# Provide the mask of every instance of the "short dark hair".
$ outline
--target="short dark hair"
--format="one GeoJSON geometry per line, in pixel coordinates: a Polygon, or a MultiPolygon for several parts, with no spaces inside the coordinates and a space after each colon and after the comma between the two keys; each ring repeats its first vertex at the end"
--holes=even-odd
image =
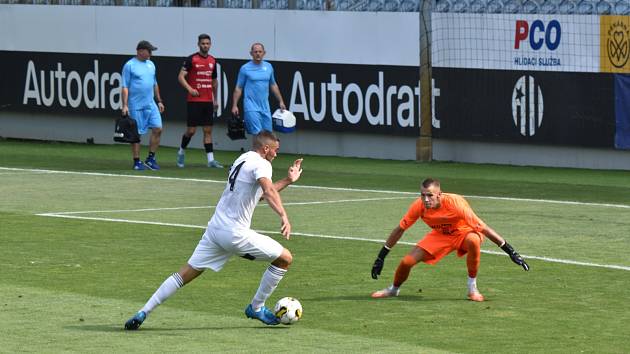
{"type": "Polygon", "coordinates": [[[423,188],[427,188],[432,185],[434,185],[438,187],[440,187],[440,181],[437,179],[436,179],[429,177],[430,178],[426,178],[421,184],[423,188]]]}
{"type": "Polygon", "coordinates": [[[203,33],[198,36],[198,42],[200,42],[204,39],[207,39],[211,41],[211,38],[208,34],[204,33],[203,33]]]}
{"type": "Polygon", "coordinates": [[[274,133],[269,131],[263,130],[258,134],[254,136],[253,142],[253,146],[254,150],[256,150],[262,147],[266,144],[268,144],[274,141],[279,142],[280,140],[274,133]]]}
{"type": "Polygon", "coordinates": [[[265,51],[265,48],[263,44],[259,42],[256,42],[255,44],[254,42],[250,48],[250,51],[252,51],[254,47],[254,46],[259,45],[260,45],[263,51],[265,51]]]}

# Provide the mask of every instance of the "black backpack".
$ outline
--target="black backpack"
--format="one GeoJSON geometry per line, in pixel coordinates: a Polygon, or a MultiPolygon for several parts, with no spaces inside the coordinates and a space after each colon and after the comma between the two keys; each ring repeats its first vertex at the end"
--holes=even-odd
{"type": "Polygon", "coordinates": [[[227,135],[231,140],[246,139],[245,133],[244,122],[238,115],[231,115],[227,122],[227,135]]]}
{"type": "Polygon", "coordinates": [[[140,143],[140,136],[138,132],[137,127],[135,120],[131,118],[127,115],[125,115],[118,118],[115,123],[115,131],[113,137],[114,142],[129,143],[140,143]]]}

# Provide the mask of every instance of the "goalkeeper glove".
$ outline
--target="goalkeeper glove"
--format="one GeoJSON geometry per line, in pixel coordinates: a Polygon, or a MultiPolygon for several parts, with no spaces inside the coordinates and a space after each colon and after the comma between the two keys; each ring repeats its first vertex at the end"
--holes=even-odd
{"type": "Polygon", "coordinates": [[[379,274],[380,275],[384,265],[384,260],[390,250],[387,246],[383,246],[378,255],[376,260],[375,260],[372,268],[371,273],[373,279],[378,279],[379,274]]]}
{"type": "Polygon", "coordinates": [[[505,241],[504,240],[504,244],[500,247],[503,251],[509,255],[512,261],[518,265],[522,266],[525,271],[529,271],[529,266],[521,256],[521,255],[516,252],[512,247],[512,246],[505,241]]]}

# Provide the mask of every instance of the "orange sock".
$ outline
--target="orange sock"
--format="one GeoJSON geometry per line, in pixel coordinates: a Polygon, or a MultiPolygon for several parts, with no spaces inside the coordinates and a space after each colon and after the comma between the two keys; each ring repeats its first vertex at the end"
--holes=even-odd
{"type": "Polygon", "coordinates": [[[401,261],[395,273],[393,285],[396,287],[400,287],[407,279],[409,275],[411,268],[417,264],[416,260],[410,255],[406,255],[401,261]]]}
{"type": "Polygon", "coordinates": [[[476,278],[480,263],[480,249],[481,241],[479,237],[475,236],[467,238],[467,261],[468,276],[472,278],[476,278]]]}

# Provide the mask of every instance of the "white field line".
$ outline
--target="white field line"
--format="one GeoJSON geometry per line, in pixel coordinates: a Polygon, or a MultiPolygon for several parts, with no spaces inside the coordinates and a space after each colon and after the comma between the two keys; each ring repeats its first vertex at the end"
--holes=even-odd
{"type": "Polygon", "coordinates": [[[396,200],[413,198],[411,196],[406,196],[404,197],[393,197],[371,198],[347,199],[336,200],[324,201],[320,201],[298,202],[291,202],[283,203],[283,205],[313,205],[322,204],[345,203],[370,201],[396,200]]]}
{"type": "MultiPolygon", "coordinates": [[[[138,178],[163,180],[182,181],[225,184],[227,182],[223,180],[197,179],[141,175],[114,174],[89,172],[34,169],[0,167],[0,170],[13,171],[23,171],[38,172],[56,174],[71,174],[91,176],[109,177],[138,178]]],[[[498,200],[513,201],[535,202],[544,203],[573,205],[618,208],[630,209],[630,205],[622,204],[599,203],[585,202],[539,199],[519,198],[488,196],[480,196],[470,195],[465,198],[498,200]]],[[[418,192],[409,192],[385,190],[357,189],[353,188],[331,187],[300,185],[291,185],[290,188],[319,189],[324,190],[339,191],[362,192],[377,193],[398,194],[414,196],[419,196],[418,192]]]]}
{"type": "Polygon", "coordinates": [[[208,209],[216,207],[214,206],[185,206],[181,207],[175,207],[153,208],[129,209],[100,210],[74,211],[55,212],[43,213],[36,214],[36,215],[43,216],[68,215],[77,214],[109,213],[128,212],[134,212],[157,211],[176,210],[199,209],[208,209]]]}
{"type": "MultiPolygon", "coordinates": [[[[216,206],[183,206],[181,207],[146,208],[136,209],[124,209],[102,210],[74,211],[51,212],[35,214],[41,216],[67,215],[80,214],[107,213],[130,212],[161,211],[171,210],[204,209],[209,209],[216,208],[216,206]]],[[[324,204],[345,203],[358,202],[373,201],[390,200],[407,199],[411,197],[386,197],[384,198],[372,198],[350,199],[323,201],[295,202],[286,202],[282,204],[286,206],[297,205],[315,205],[324,204]]]]}
{"type": "Polygon", "coordinates": [[[41,172],[33,171],[35,172],[27,171],[16,171],[12,172],[8,172],[0,173],[0,175],[13,175],[13,176],[17,175],[21,176],[28,175],[32,175],[45,174],[48,172],[41,172]]]}
{"type": "MultiPolygon", "coordinates": [[[[71,174],[91,176],[134,178],[186,181],[209,183],[226,183],[221,180],[197,179],[139,175],[112,174],[88,172],[14,168],[0,167],[0,170],[13,171],[21,171],[56,174],[71,174]]],[[[67,212],[35,214],[41,216],[88,220],[118,222],[155,225],[206,229],[204,226],[170,223],[166,223],[109,218],[73,216],[68,214],[88,213],[88,210],[83,212],[67,212]]],[[[465,196],[469,198],[514,201],[534,202],[560,204],[622,208],[630,209],[630,205],[602,203],[594,203],[570,201],[504,197],[482,196],[465,196]]],[[[529,259],[535,259],[550,262],[630,271],[630,267],[624,266],[600,264],[536,256],[522,255],[529,259]]],[[[379,193],[400,194],[417,197],[418,193],[409,192],[331,187],[295,185],[289,187],[296,188],[315,189],[360,192],[379,193]]],[[[384,241],[358,237],[324,235],[293,232],[299,236],[371,242],[380,243],[384,241]]],[[[177,209],[211,208],[209,207],[198,207],[159,208],[128,210],[129,211],[145,211],[177,209]]],[[[324,201],[320,202],[309,202],[295,203],[292,205],[317,204],[331,203],[324,201]]],[[[502,252],[481,250],[484,253],[505,256],[502,252]]],[[[365,198],[364,200],[399,199],[404,198],[365,198]]],[[[257,231],[263,233],[280,234],[276,231],[257,231]]],[[[358,200],[341,200],[336,202],[360,201],[358,200]]],[[[413,245],[416,243],[398,242],[402,244],[413,245]]],[[[93,212],[105,212],[103,211],[89,211],[93,212]]]]}
{"type": "MultiPolygon", "coordinates": [[[[182,224],[132,220],[115,218],[87,217],[71,215],[63,215],[51,213],[44,214],[35,214],[41,216],[74,219],[99,221],[120,222],[125,223],[167,226],[190,228],[199,229],[205,229],[205,226],[182,224]]],[[[592,267],[621,270],[630,271],[630,266],[611,265],[577,261],[537,256],[525,255],[521,255],[527,259],[534,259],[548,262],[565,264],[592,267]]],[[[292,235],[297,236],[320,238],[340,240],[347,240],[368,242],[381,243],[384,241],[361,237],[347,236],[339,236],[307,233],[293,232],[292,235]]],[[[504,252],[481,250],[482,253],[495,255],[508,256],[504,252]]],[[[264,234],[280,234],[280,231],[259,230],[255,231],[264,234]]],[[[402,241],[397,244],[414,245],[417,243],[411,242],[404,242],[402,241]]]]}
{"type": "Polygon", "coordinates": [[[630,209],[630,205],[619,204],[601,203],[597,203],[581,202],[573,201],[551,200],[540,199],[520,198],[501,197],[487,196],[475,196],[469,195],[465,198],[488,199],[497,200],[516,201],[557,204],[589,206],[607,207],[614,208],[621,208],[630,209]]]}
{"type": "Polygon", "coordinates": [[[189,181],[197,182],[214,183],[226,183],[223,181],[204,179],[180,178],[174,177],[152,176],[138,174],[138,175],[117,174],[103,173],[92,172],[70,171],[39,169],[10,168],[4,167],[0,167],[0,170],[15,171],[25,171],[46,173],[53,174],[61,174],[82,175],[86,176],[109,177],[137,178],[144,179],[170,180],[189,181]]]}
{"type": "Polygon", "coordinates": [[[50,213],[46,213],[44,214],[34,214],[40,216],[61,218],[85,220],[100,221],[119,222],[123,223],[152,225],[167,226],[181,227],[188,228],[205,229],[207,226],[190,225],[186,224],[170,223],[157,222],[134,220],[114,218],[94,217],[79,216],[73,215],[65,215],[50,213]]]}

